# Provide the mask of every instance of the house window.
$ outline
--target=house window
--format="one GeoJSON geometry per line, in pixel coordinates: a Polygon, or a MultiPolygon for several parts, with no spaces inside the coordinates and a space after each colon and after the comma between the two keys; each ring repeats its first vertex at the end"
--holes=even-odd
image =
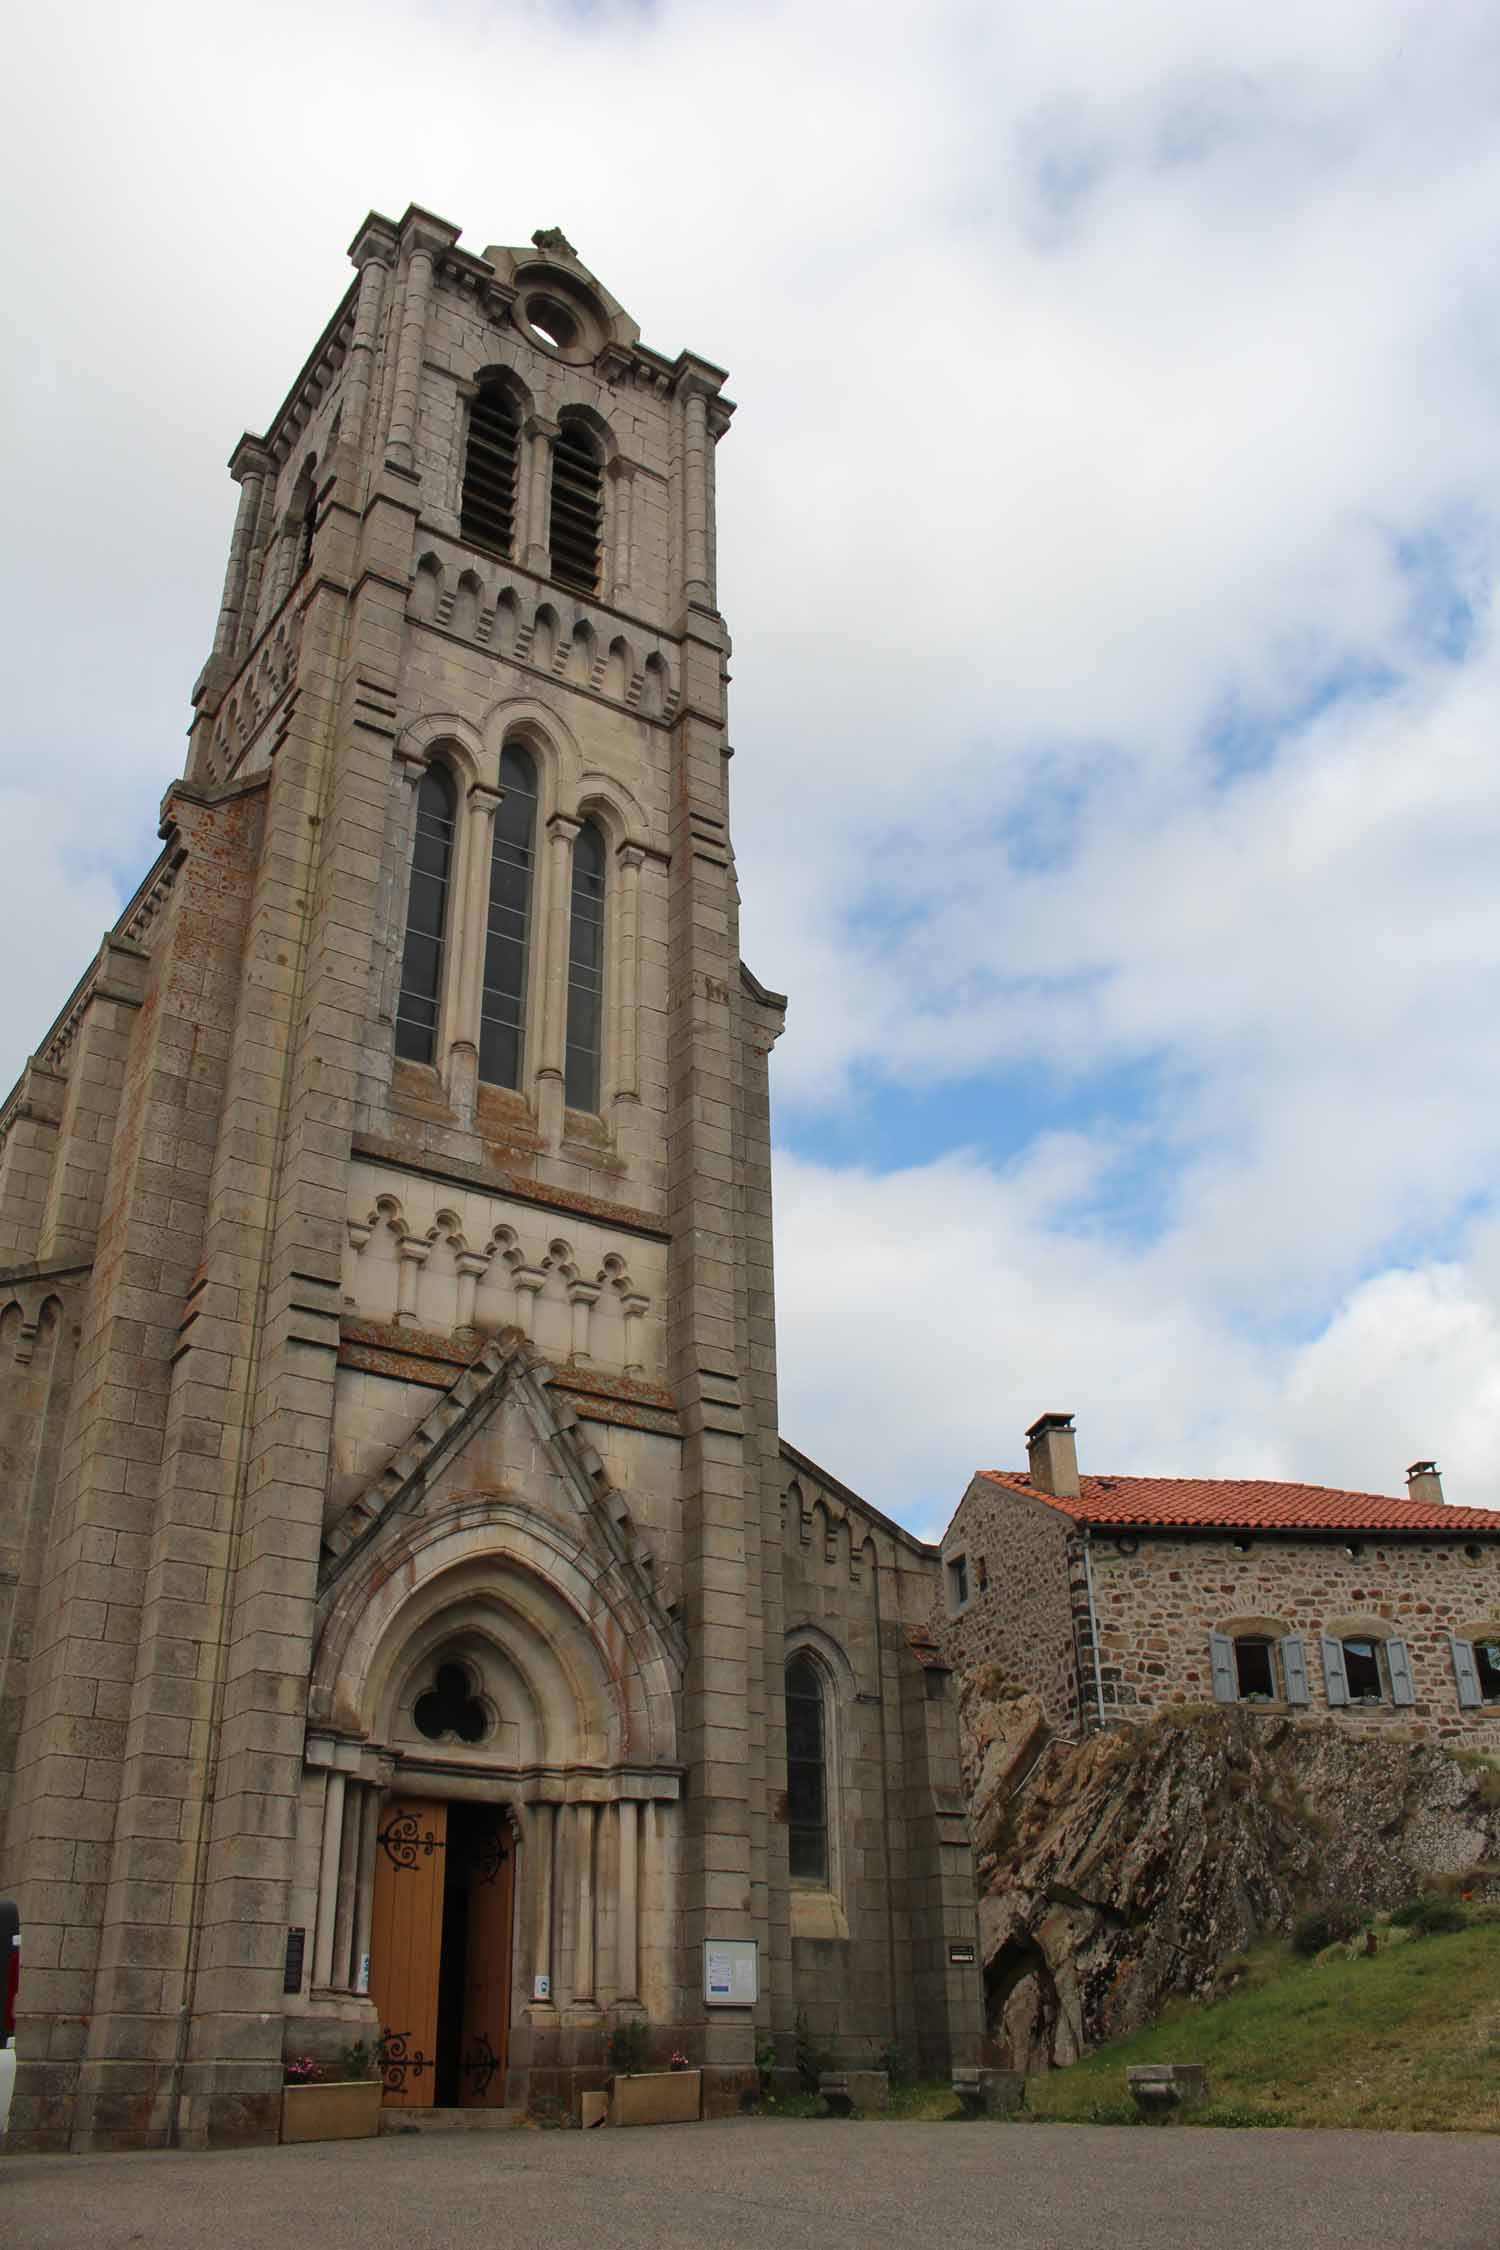
{"type": "Polygon", "coordinates": [[[1417,1701],[1408,1646],[1404,1641],[1377,1631],[1349,1630],[1321,1638],[1326,1693],[1330,1707],[1360,1706],[1377,1707],[1387,1703],[1408,1707],[1417,1701]]]}
{"type": "Polygon", "coordinates": [[[600,1107],[600,1070],[603,996],[605,855],[603,838],[594,823],[586,822],[574,841],[567,1008],[565,1090],[567,1107],[595,1113],[600,1107]]]}
{"type": "Polygon", "coordinates": [[[966,1607],[969,1599],[969,1577],[967,1557],[965,1552],[946,1558],[946,1570],[949,1612],[955,1615],[966,1607]]]}
{"type": "Polygon", "coordinates": [[[826,1886],[829,1878],[826,1735],[824,1682],[818,1667],[807,1654],[796,1654],[787,1663],[785,1674],[789,1872],[794,1881],[826,1886]]]}
{"type": "Polygon", "coordinates": [[[418,788],[415,830],[401,980],[396,1013],[395,1050],[398,1056],[421,1063],[432,1063],[435,1053],[455,821],[455,797],[452,779],[443,767],[429,765],[418,788]]]}
{"type": "Polygon", "coordinates": [[[554,579],[590,594],[597,590],[602,516],[602,479],[599,459],[591,435],[575,421],[563,424],[553,448],[551,496],[551,574],[554,579]]]}
{"type": "Polygon", "coordinates": [[[1476,1639],[1473,1645],[1476,1669],[1482,1702],[1500,1702],[1500,1637],[1489,1639],[1476,1639]]]}
{"type": "Polygon", "coordinates": [[[461,531],[465,541],[510,555],[513,541],[519,423],[515,405],[502,387],[490,382],[481,386],[471,410],[461,504],[461,531]]]}
{"type": "Polygon", "coordinates": [[[1468,1637],[1453,1636],[1451,1646],[1460,1707],[1473,1709],[1500,1702],[1500,1631],[1492,1627],[1470,1628],[1468,1637]]]}
{"type": "Polygon", "coordinates": [[[1228,1620],[1209,1636],[1213,1692],[1218,1702],[1257,1704],[1283,1701],[1296,1707],[1308,1704],[1310,1697],[1305,1649],[1301,1636],[1287,1632],[1279,1620],[1228,1620]]]}
{"type": "Polygon", "coordinates": [[[527,981],[537,802],[536,767],[528,750],[514,743],[502,751],[499,774],[502,801],[495,812],[481,1009],[479,1076],[484,1082],[511,1089],[520,1088],[524,1049],[527,981]]]}
{"type": "Polygon", "coordinates": [[[1349,1701],[1356,1703],[1377,1703],[1385,1700],[1385,1685],[1379,1643],[1371,1639],[1351,1639],[1341,1642],[1349,1701]]]}

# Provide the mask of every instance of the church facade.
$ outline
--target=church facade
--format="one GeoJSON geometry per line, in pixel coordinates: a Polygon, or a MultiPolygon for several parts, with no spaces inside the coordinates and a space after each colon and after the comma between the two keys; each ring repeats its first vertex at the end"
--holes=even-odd
{"type": "Polygon", "coordinates": [[[371,215],[351,247],[356,276],[267,432],[234,450],[239,503],[214,648],[196,688],[187,770],[163,801],[163,851],[0,1112],[0,1889],[20,1896],[25,1933],[12,2146],[209,2145],[276,2135],[284,2056],[374,2047],[392,2105],[562,2105],[605,2077],[608,2035],[624,2020],[703,2067],[707,2107],[736,2107],[771,2050],[870,2063],[893,2044],[931,2071],[975,2062],[980,2023],[973,1885],[948,1670],[926,1632],[939,1560],[779,1439],[770,1210],[768,1063],[785,1005],[741,964],[727,798],[726,633],[715,598],[714,449],[733,412],[715,365],[657,353],[558,232],[470,255],[447,223],[413,207],[398,224],[371,215]]]}

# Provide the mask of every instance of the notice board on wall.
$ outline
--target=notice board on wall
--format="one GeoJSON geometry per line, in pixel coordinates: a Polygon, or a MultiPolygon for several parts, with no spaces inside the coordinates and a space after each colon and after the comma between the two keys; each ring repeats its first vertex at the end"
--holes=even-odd
{"type": "Polygon", "coordinates": [[[752,2007],[758,1999],[758,1940],[708,1938],[703,1943],[704,1969],[703,1997],[706,2005],[721,2007],[752,2007]]]}

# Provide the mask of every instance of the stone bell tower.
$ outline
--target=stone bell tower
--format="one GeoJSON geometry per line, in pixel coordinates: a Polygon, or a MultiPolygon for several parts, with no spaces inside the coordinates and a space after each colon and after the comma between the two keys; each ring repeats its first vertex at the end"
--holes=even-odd
{"type": "Polygon", "coordinates": [[[714,365],[656,352],[558,231],[473,256],[448,224],[415,207],[397,224],[372,214],[351,246],[356,277],[267,430],[233,451],[239,500],[215,645],[196,688],[187,773],[165,796],[162,854],[0,1114],[0,1335],[13,1298],[29,1355],[8,1389],[3,1759],[10,1795],[1,1887],[21,1887],[26,1951],[13,2142],[24,2147],[199,2144],[275,2134],[283,2052],[380,2043],[392,2100],[561,2100],[598,2076],[611,2027],[632,2016],[703,2064],[709,2105],[735,2102],[767,2026],[788,2027],[785,1839],[771,1812],[783,1780],[781,1583],[766,1068],[784,1006],[740,965],[726,789],[726,633],[714,599],[714,448],[732,413],[714,365]],[[734,2010],[704,2005],[704,1940],[760,1939],[760,2001],[734,2010]]]}

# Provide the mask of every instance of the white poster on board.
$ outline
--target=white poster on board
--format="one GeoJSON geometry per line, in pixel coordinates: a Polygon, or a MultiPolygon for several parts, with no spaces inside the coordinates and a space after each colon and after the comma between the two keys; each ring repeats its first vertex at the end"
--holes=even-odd
{"type": "Polygon", "coordinates": [[[704,1941],[704,2000],[707,2005],[723,2007],[753,2007],[758,1999],[758,1942],[754,1940],[710,1939],[704,1941]]]}

